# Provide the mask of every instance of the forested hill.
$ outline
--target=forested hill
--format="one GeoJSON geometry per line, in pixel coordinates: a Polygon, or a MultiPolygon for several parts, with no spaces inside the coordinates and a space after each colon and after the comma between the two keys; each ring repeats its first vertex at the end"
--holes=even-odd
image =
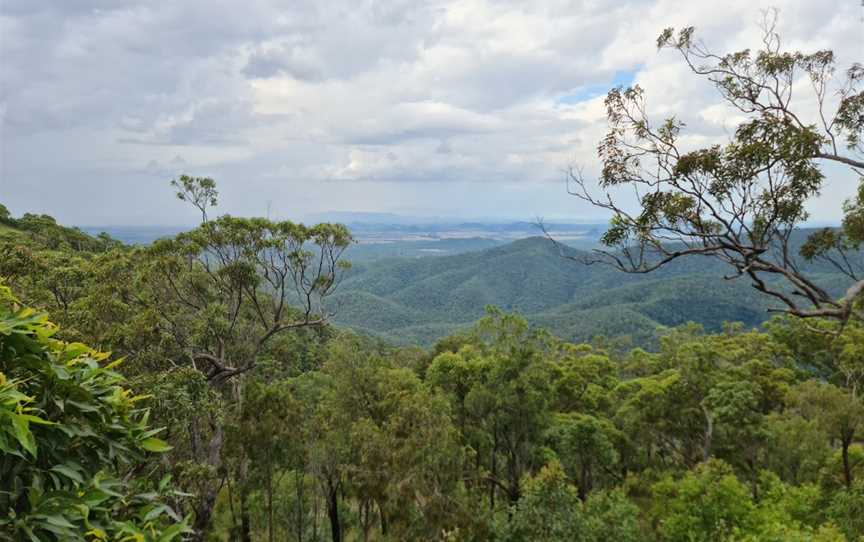
{"type": "MultiPolygon", "coordinates": [[[[427,248],[439,244],[406,241],[388,245],[364,244],[352,246],[346,253],[353,266],[329,303],[336,314],[335,323],[399,344],[427,346],[483,317],[486,304],[523,314],[532,324],[549,330],[565,340],[580,342],[602,335],[611,338],[627,337],[636,345],[653,347],[658,327],[674,326],[693,321],[716,331],[728,320],[756,327],[769,316],[770,298],[759,294],[745,280],[718,281],[728,270],[716,259],[695,257],[684,258],[647,275],[626,274],[603,264],[587,265],[564,257],[557,246],[544,237],[531,237],[504,244],[493,240],[469,239],[446,242],[448,249],[459,252],[453,255],[420,257],[416,254],[439,254],[427,248]],[[403,257],[381,257],[393,253],[415,255],[403,257]]],[[[63,227],[48,215],[26,214],[17,220],[5,215],[0,222],[0,238],[37,240],[42,246],[55,248],[65,246],[75,250],[100,251],[120,243],[103,234],[95,238],[76,228],[63,227]]],[[[847,281],[828,265],[806,264],[805,270],[836,296],[841,296],[847,281]]],[[[578,259],[586,253],[565,247],[565,255],[578,259]]],[[[795,249],[811,231],[800,230],[795,249]]]]}
{"type": "MultiPolygon", "coordinates": [[[[557,247],[546,238],[532,237],[489,249],[443,257],[383,259],[371,262],[357,262],[331,302],[337,313],[336,322],[401,344],[418,343],[427,345],[481,317],[485,304],[524,314],[531,323],[541,326],[568,340],[583,341],[602,334],[611,337],[629,336],[637,344],[650,344],[659,326],[672,326],[692,321],[717,330],[726,321],[736,321],[755,327],[767,318],[770,300],[758,293],[745,280],[717,281],[727,270],[717,260],[695,257],[683,259],[650,274],[639,275],[625,274],[604,265],[586,265],[563,257],[557,247]]],[[[839,294],[845,281],[828,267],[811,265],[809,270],[822,283],[839,294]]],[[[567,255],[577,257],[585,253],[567,248],[567,255]]],[[[808,232],[802,230],[800,237],[804,238],[808,232]]]]}
{"type": "Polygon", "coordinates": [[[5,206],[0,203],[0,242],[7,241],[34,241],[44,248],[53,249],[63,247],[78,251],[98,251],[110,246],[119,246],[119,241],[113,239],[106,234],[91,235],[78,228],[61,225],[51,216],[43,214],[26,213],[20,218],[12,218],[5,206]]]}

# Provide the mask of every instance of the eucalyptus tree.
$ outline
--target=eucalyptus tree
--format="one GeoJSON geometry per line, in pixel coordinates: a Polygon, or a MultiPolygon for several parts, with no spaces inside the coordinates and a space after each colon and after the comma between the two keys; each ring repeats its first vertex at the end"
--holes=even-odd
{"type": "Polygon", "coordinates": [[[530,329],[526,320],[518,315],[506,314],[495,308],[487,308],[487,316],[479,321],[463,341],[456,352],[443,352],[433,360],[426,373],[428,382],[443,389],[450,397],[463,441],[474,456],[475,462],[467,476],[478,492],[487,487],[490,510],[495,511],[497,495],[502,495],[508,504],[515,504],[521,497],[523,476],[542,465],[540,455],[544,434],[552,420],[552,407],[555,402],[554,380],[558,373],[551,359],[558,343],[548,334],[530,329]]]}
{"type": "Polygon", "coordinates": [[[645,91],[638,85],[610,90],[605,100],[609,130],[597,148],[602,164],[598,195],[578,168],[569,171],[570,193],[612,214],[611,225],[602,238],[605,248],[595,251],[589,262],[602,262],[631,273],[649,273],[685,256],[717,258],[731,268],[727,279],[742,277],[779,303],[778,311],[806,318],[824,317],[846,321],[861,311],[856,304],[864,290],[861,260],[857,254],[864,237],[864,185],[844,206],[843,228],[823,230],[811,236],[796,255],[795,231],[808,217],[806,206],[824,187],[826,165],[849,168],[858,177],[864,176],[864,96],[864,66],[857,63],[847,69],[843,78],[834,77],[837,69],[834,53],[824,50],[808,54],[784,51],[775,29],[776,13],[767,13],[761,50],[746,49],[722,55],[713,52],[695,37],[694,27],[664,30],[657,40],[658,48],[676,50],[692,73],[708,81],[736,115],[743,118],[728,143],[695,148],[687,141],[684,123],[674,115],[659,122],[649,113],[645,91]],[[803,270],[799,255],[808,260],[822,260],[847,277],[849,286],[845,296],[839,300],[803,270]],[[808,116],[792,90],[809,81],[813,114],[808,116]],[[616,194],[634,193],[638,204],[634,213],[616,194]]]}
{"type": "MultiPolygon", "coordinates": [[[[216,191],[211,179],[180,178],[178,197],[191,202],[201,211],[204,221],[196,228],[170,239],[163,239],[142,250],[135,275],[139,287],[136,302],[149,317],[150,324],[179,357],[171,361],[176,366],[190,365],[222,399],[229,414],[239,405],[242,396],[238,378],[254,370],[276,337],[301,328],[325,326],[332,316],[325,303],[336,288],[347,265],[341,258],[352,239],[345,226],[334,224],[305,225],[284,221],[223,216],[208,221],[205,207],[215,204],[216,191]]],[[[200,443],[193,455],[215,475],[220,468],[224,434],[224,422],[212,414],[203,419],[189,421],[189,440],[200,443]]],[[[202,530],[208,525],[219,486],[215,478],[201,494],[196,512],[196,528],[202,530]]]]}
{"type": "Polygon", "coordinates": [[[526,542],[540,540],[551,542],[599,542],[610,540],[621,542],[632,542],[645,539],[639,532],[637,521],[638,508],[628,500],[624,494],[618,491],[594,494],[586,503],[579,499],[577,488],[570,484],[562,466],[553,460],[532,476],[526,477],[524,497],[513,507],[513,514],[507,521],[498,523],[496,540],[511,542],[526,542]]]}
{"type": "Polygon", "coordinates": [[[322,371],[322,393],[308,424],[310,469],[317,479],[326,502],[331,538],[335,542],[353,538],[348,531],[342,501],[356,504],[359,530],[356,539],[369,540],[377,530],[385,539],[404,540],[433,539],[444,528],[455,522],[453,500],[458,491],[461,471],[462,452],[451,420],[449,404],[443,394],[424,383],[412,370],[397,366],[388,352],[372,351],[349,333],[334,339],[329,348],[329,356],[322,371]]]}
{"type": "Polygon", "coordinates": [[[813,420],[828,434],[831,439],[839,442],[842,460],[843,480],[848,490],[852,487],[853,481],[852,467],[850,462],[849,451],[854,441],[856,433],[864,426],[864,405],[856,398],[844,390],[827,383],[822,383],[815,380],[809,380],[802,383],[793,390],[791,398],[793,409],[805,419],[813,420]]]}
{"type": "Polygon", "coordinates": [[[202,223],[207,221],[207,211],[208,207],[216,207],[218,204],[218,192],[215,181],[211,178],[207,177],[195,177],[187,175],[182,175],[177,179],[171,180],[171,186],[177,189],[176,195],[179,200],[190,203],[201,213],[202,223]]]}
{"type": "Polygon", "coordinates": [[[333,315],[325,305],[326,298],[333,293],[347,264],[340,258],[351,240],[348,230],[342,225],[322,224],[310,227],[289,222],[276,222],[264,219],[223,216],[202,224],[196,229],[179,235],[173,239],[156,241],[147,252],[148,260],[142,278],[150,288],[150,301],[158,311],[160,329],[184,348],[191,363],[205,374],[210,382],[218,386],[253,369],[267,345],[275,336],[293,329],[326,325],[333,315]]]}
{"type": "Polygon", "coordinates": [[[298,438],[297,432],[302,423],[302,410],[298,402],[292,395],[286,382],[277,382],[265,384],[254,382],[244,388],[244,398],[239,415],[235,417],[228,433],[226,455],[235,460],[235,467],[247,470],[246,476],[237,481],[241,484],[238,489],[243,496],[240,500],[240,531],[242,540],[251,540],[252,521],[248,495],[259,488],[264,498],[263,522],[266,526],[267,540],[273,542],[280,530],[274,504],[277,499],[281,480],[303,461],[303,439],[298,438]]]}
{"type": "Polygon", "coordinates": [[[614,445],[623,437],[610,421],[587,414],[568,413],[556,415],[552,427],[549,432],[549,439],[565,468],[577,484],[579,500],[586,501],[589,494],[594,488],[603,471],[610,471],[618,460],[618,455],[614,445]]]}

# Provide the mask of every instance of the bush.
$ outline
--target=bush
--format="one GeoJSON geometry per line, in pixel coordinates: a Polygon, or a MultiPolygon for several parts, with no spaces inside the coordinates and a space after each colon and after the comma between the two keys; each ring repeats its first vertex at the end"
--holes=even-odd
{"type": "Polygon", "coordinates": [[[124,378],[113,370],[120,360],[108,363],[108,356],[79,343],[67,343],[51,338],[58,329],[44,315],[20,306],[7,287],[0,284],[0,453],[0,510],[9,511],[0,521],[0,540],[87,540],[128,539],[167,542],[188,532],[187,523],[159,498],[169,493],[169,479],[162,480],[155,491],[143,492],[145,482],[131,475],[149,452],[161,452],[169,449],[167,444],[154,436],[160,430],[147,427],[148,411],[137,406],[144,397],[133,395],[124,385],[124,378]],[[131,474],[121,481],[120,474],[131,474]]]}

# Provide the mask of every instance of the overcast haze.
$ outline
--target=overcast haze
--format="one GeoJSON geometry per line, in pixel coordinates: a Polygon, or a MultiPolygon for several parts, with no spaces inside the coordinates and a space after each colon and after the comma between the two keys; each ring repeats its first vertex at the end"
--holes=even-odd
{"type": "MultiPolygon", "coordinates": [[[[290,219],[330,210],[468,217],[589,217],[597,214],[566,196],[562,170],[575,162],[596,173],[595,147],[606,126],[601,97],[612,85],[639,82],[646,90],[652,114],[680,114],[688,125],[688,140],[701,144],[722,139],[736,120],[705,84],[688,73],[674,52],[657,52],[654,43],[663,27],[694,25],[707,44],[718,53],[758,45],[760,10],[774,5],[780,9],[779,30],[788,49],[835,49],[841,69],[864,58],[864,27],[861,0],[797,1],[609,1],[509,2],[209,0],[159,1],[109,0],[0,0],[0,198],[15,214],[44,211],[72,224],[183,224],[196,218],[172,198],[167,182],[180,172],[215,177],[223,195],[220,211],[239,215],[264,214],[290,219]]],[[[841,201],[856,185],[850,173],[832,169],[822,199],[812,207],[815,220],[838,218],[841,201]]]]}

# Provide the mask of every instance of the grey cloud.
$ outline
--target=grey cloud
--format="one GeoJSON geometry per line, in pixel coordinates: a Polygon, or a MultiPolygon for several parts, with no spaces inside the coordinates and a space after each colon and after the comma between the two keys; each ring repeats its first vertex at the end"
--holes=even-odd
{"type": "MultiPolygon", "coordinates": [[[[649,103],[687,114],[688,131],[707,138],[724,138],[723,126],[699,115],[717,100],[706,87],[669,79],[667,66],[678,59],[655,50],[652,39],[666,25],[696,24],[719,50],[736,46],[771,0],[729,0],[728,5],[686,4],[673,0],[494,2],[490,0],[396,0],[384,2],[249,0],[4,0],[0,8],[0,200],[16,209],[52,212],[71,221],[129,221],[128,197],[134,194],[136,220],[169,223],[178,209],[164,203],[166,178],[180,170],[217,177],[230,213],[258,212],[264,197],[311,210],[350,206],[361,198],[365,206],[427,205],[431,213],[445,212],[454,204],[446,191],[483,182],[486,191],[504,187],[519,201],[559,205],[561,188],[556,185],[562,168],[574,161],[593,165],[594,148],[604,129],[602,103],[556,104],[554,99],[577,88],[608,86],[616,72],[640,66],[638,78],[651,84],[649,103]]],[[[854,61],[858,26],[854,1],[833,13],[805,0],[791,0],[783,6],[788,44],[832,48],[854,61]]],[[[480,194],[463,206],[488,204],[489,199],[480,194]]]]}
{"type": "Polygon", "coordinates": [[[324,78],[324,68],[321,60],[315,57],[315,53],[309,48],[299,44],[293,45],[282,44],[274,47],[259,47],[251,53],[247,62],[243,69],[243,73],[250,78],[268,78],[280,75],[287,75],[295,79],[305,81],[319,81],[324,78]]]}
{"type": "Polygon", "coordinates": [[[139,124],[131,131],[137,134],[131,137],[121,137],[117,140],[122,143],[133,143],[163,145],[189,145],[194,144],[241,145],[249,142],[242,133],[257,118],[252,111],[251,103],[245,102],[219,101],[199,103],[186,112],[180,113],[178,117],[158,118],[154,120],[145,128],[139,124]]]}
{"type": "Polygon", "coordinates": [[[446,104],[433,102],[398,103],[377,117],[363,119],[355,125],[348,128],[344,136],[345,142],[361,145],[390,145],[415,139],[438,139],[460,135],[489,133],[502,125],[495,117],[478,114],[472,111],[453,107],[446,104]]]}

